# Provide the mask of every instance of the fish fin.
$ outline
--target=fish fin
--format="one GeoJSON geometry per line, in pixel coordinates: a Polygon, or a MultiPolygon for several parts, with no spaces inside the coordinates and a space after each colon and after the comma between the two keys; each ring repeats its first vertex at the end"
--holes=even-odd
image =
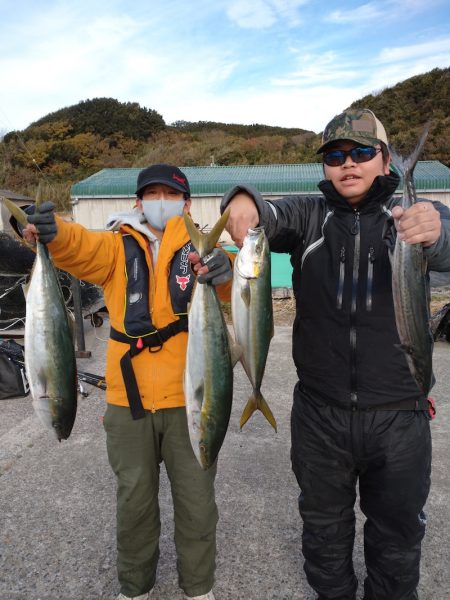
{"type": "Polygon", "coordinates": [[[243,347],[236,342],[235,341],[228,328],[226,328],[228,341],[230,352],[231,364],[233,368],[241,358],[243,352],[243,347]]]}
{"type": "Polygon", "coordinates": [[[233,368],[238,362],[240,360],[243,353],[243,349],[242,346],[241,346],[230,339],[230,347],[231,363],[233,368]]]}
{"type": "Polygon", "coordinates": [[[230,208],[227,208],[224,212],[220,218],[213,227],[211,231],[207,236],[209,246],[208,253],[212,251],[216,245],[219,240],[220,236],[228,221],[229,216],[230,212],[230,208]]]}
{"type": "Polygon", "coordinates": [[[24,284],[21,285],[25,300],[27,299],[27,296],[31,279],[31,275],[30,278],[28,282],[24,284]]]}
{"type": "Polygon", "coordinates": [[[228,208],[216,223],[208,234],[202,234],[200,230],[197,228],[190,215],[186,213],[183,215],[186,227],[187,230],[193,245],[201,257],[203,257],[209,253],[215,248],[229,217],[230,209],[228,208]]]}
{"type": "Polygon", "coordinates": [[[72,336],[73,341],[75,342],[76,340],[76,322],[74,313],[71,312],[73,311],[68,310],[67,306],[66,305],[66,310],[68,321],[69,326],[72,336]]]}
{"type": "Polygon", "coordinates": [[[276,421],[270,408],[260,391],[254,390],[247,403],[245,407],[241,416],[240,423],[241,430],[245,424],[255,411],[256,409],[260,410],[269,423],[271,424],[275,431],[277,431],[277,426],[276,421]]]}
{"type": "Polygon", "coordinates": [[[394,344],[394,347],[400,350],[406,354],[406,355],[410,356],[414,354],[414,351],[412,346],[408,346],[400,343],[401,344],[394,344]]]}
{"type": "Polygon", "coordinates": [[[199,405],[201,408],[203,404],[204,392],[204,381],[202,380],[200,384],[195,388],[194,392],[194,396],[197,401],[199,401],[199,405]]]}
{"type": "Polygon", "coordinates": [[[39,211],[39,208],[42,203],[42,189],[41,182],[39,182],[36,193],[35,200],[35,205],[36,211],[39,211]]]}
{"type": "Polygon", "coordinates": [[[15,218],[17,222],[25,228],[28,224],[27,215],[23,210],[12,202],[12,201],[5,197],[3,197],[3,202],[10,212],[15,218]]]}
{"type": "Polygon", "coordinates": [[[389,145],[389,151],[394,165],[401,175],[404,176],[409,173],[411,176],[424,146],[430,127],[430,121],[424,127],[417,145],[411,154],[411,155],[405,158],[395,151],[393,147],[389,145]]]}
{"type": "Polygon", "coordinates": [[[269,406],[261,393],[259,397],[257,400],[258,407],[261,411],[267,420],[274,429],[276,433],[277,431],[277,426],[276,421],[272,412],[269,406]]]}
{"type": "Polygon", "coordinates": [[[187,230],[193,245],[200,254],[201,240],[202,235],[189,214],[185,213],[183,216],[185,224],[187,230]]]}
{"type": "Polygon", "coordinates": [[[255,411],[257,407],[255,395],[251,395],[247,402],[246,406],[245,406],[240,419],[240,428],[242,429],[245,424],[249,419],[255,411]]]}
{"type": "Polygon", "coordinates": [[[249,309],[251,298],[250,285],[244,285],[242,288],[241,293],[241,297],[247,309],[248,307],[249,309]]]}

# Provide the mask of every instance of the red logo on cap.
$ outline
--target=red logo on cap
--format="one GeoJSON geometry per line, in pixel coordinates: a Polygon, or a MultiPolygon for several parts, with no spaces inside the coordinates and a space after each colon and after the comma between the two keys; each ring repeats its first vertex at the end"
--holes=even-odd
{"type": "Polygon", "coordinates": [[[186,276],[182,276],[176,275],[176,282],[180,285],[180,289],[183,291],[185,291],[190,280],[190,274],[186,276]]]}
{"type": "Polygon", "coordinates": [[[184,185],[186,184],[186,180],[181,177],[180,177],[173,173],[172,178],[175,180],[183,184],[184,185]]]}

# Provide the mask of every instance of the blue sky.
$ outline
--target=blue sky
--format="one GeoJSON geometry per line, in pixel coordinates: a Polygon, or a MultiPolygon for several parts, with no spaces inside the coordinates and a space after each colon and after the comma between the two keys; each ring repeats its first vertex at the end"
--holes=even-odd
{"type": "Polygon", "coordinates": [[[178,120],[196,121],[205,120],[244,124],[257,123],[322,131],[326,122],[355,100],[437,67],[450,67],[450,14],[448,0],[383,0],[360,2],[353,0],[330,1],[322,0],[110,0],[46,1],[0,0],[2,31],[0,38],[0,133],[23,128],[52,111],[95,97],[111,97],[123,102],[131,101],[159,112],[168,124],[178,120]]]}

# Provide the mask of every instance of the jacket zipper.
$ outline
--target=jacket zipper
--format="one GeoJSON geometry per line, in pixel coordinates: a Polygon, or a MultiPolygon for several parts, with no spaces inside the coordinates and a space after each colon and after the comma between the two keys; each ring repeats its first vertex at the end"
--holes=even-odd
{"type": "Polygon", "coordinates": [[[358,211],[355,211],[355,219],[350,232],[355,236],[354,251],[352,285],[351,314],[350,312],[350,342],[351,364],[351,400],[352,408],[356,409],[358,401],[357,392],[357,377],[356,360],[357,356],[356,349],[357,340],[356,331],[356,313],[357,297],[359,274],[360,252],[360,215],[358,211]]]}
{"type": "Polygon", "coordinates": [[[340,259],[339,257],[340,262],[339,279],[337,295],[337,309],[340,310],[342,309],[343,295],[344,284],[345,274],[345,258],[346,260],[345,248],[346,247],[342,246],[340,252],[340,259]]]}
{"type": "Polygon", "coordinates": [[[372,246],[369,248],[368,259],[368,267],[367,282],[366,305],[366,309],[369,313],[372,309],[372,299],[373,277],[373,264],[375,260],[375,252],[372,246]]]}

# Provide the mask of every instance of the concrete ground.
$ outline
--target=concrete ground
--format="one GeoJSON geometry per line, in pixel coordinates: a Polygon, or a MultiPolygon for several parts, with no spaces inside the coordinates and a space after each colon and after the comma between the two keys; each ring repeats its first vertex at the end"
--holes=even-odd
{"type": "MultiPolygon", "coordinates": [[[[107,462],[102,417],[104,410],[104,392],[87,385],[90,395],[80,401],[75,425],[69,440],[58,443],[52,433],[42,428],[34,414],[29,398],[0,400],[0,600],[112,600],[118,592],[115,568],[115,481],[107,462]]],[[[272,343],[263,391],[278,421],[278,433],[274,432],[260,414],[254,415],[241,432],[237,423],[251,388],[242,369],[236,366],[234,405],[229,430],[220,454],[216,488],[219,510],[217,571],[215,588],[217,600],[314,600],[305,579],[300,548],[301,522],[297,508],[298,487],[290,468],[290,440],[289,423],[292,391],[296,379],[291,358],[291,327],[278,327],[272,343]]],[[[450,514],[449,504],[450,344],[440,341],[435,348],[434,365],[438,382],[433,392],[438,408],[438,416],[432,424],[434,447],[432,489],[427,506],[428,530],[424,543],[420,589],[420,600],[450,600],[449,550],[450,514]]],[[[183,598],[177,584],[173,538],[172,505],[167,477],[163,468],[160,495],[162,524],[161,555],[154,598],[160,600],[183,598]]],[[[106,320],[102,328],[87,330],[86,349],[92,351],[92,359],[78,359],[80,369],[98,374],[104,374],[105,341],[109,324],[106,320]]],[[[362,546],[362,519],[358,508],[358,527],[354,557],[356,571],[360,583],[364,577],[362,546]]]]}

